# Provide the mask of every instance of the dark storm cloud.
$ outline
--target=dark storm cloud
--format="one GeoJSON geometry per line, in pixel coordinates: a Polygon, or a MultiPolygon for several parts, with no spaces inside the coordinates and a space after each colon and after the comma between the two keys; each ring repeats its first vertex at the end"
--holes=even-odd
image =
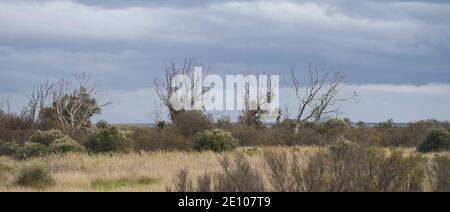
{"type": "MultiPolygon", "coordinates": [[[[350,83],[406,83],[449,82],[449,65],[446,56],[449,51],[449,38],[450,6],[442,1],[351,1],[347,0],[293,1],[143,1],[136,0],[119,1],[42,1],[5,1],[0,4],[1,18],[0,45],[11,50],[3,54],[1,69],[27,71],[39,74],[57,74],[84,71],[99,75],[108,70],[113,75],[140,75],[151,78],[164,64],[187,57],[193,57],[219,71],[240,71],[251,65],[277,73],[284,73],[290,64],[297,64],[301,67],[308,63],[318,63],[327,65],[331,69],[343,68],[350,83]],[[232,67],[239,70],[225,70],[232,67]]],[[[144,80],[134,83],[115,84],[114,78],[107,76],[106,82],[111,86],[143,86],[144,80]]]]}
{"type": "Polygon", "coordinates": [[[267,1],[153,0],[71,0],[2,0],[0,7],[0,93],[11,92],[23,93],[47,78],[53,79],[71,77],[74,73],[85,72],[100,82],[105,89],[130,91],[152,86],[153,78],[161,74],[164,67],[172,61],[180,62],[186,58],[193,58],[218,73],[243,73],[250,66],[262,71],[281,74],[282,79],[286,79],[290,64],[295,64],[300,72],[308,63],[323,64],[329,71],[342,70],[345,74],[347,84],[402,84],[419,85],[433,83],[450,83],[450,63],[448,59],[450,52],[450,5],[449,1],[377,0],[331,0],[267,1]]]}

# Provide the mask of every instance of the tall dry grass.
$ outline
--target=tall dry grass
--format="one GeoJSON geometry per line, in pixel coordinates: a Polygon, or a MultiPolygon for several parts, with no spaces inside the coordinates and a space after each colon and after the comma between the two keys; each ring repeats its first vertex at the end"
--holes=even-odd
{"type": "MultiPolygon", "coordinates": [[[[0,191],[37,191],[31,188],[26,188],[15,185],[14,181],[22,167],[39,166],[47,168],[55,180],[56,184],[43,190],[46,191],[61,191],[65,192],[76,191],[167,191],[177,179],[181,170],[188,170],[188,180],[204,179],[198,182],[207,182],[202,185],[197,185],[204,191],[208,190],[207,180],[204,173],[220,173],[224,167],[223,155],[217,153],[207,152],[198,153],[194,152],[142,152],[142,153],[94,155],[76,153],[64,155],[54,155],[22,161],[18,161],[5,157],[0,157],[0,191]]],[[[283,180],[283,176],[275,176],[281,172],[276,170],[270,176],[270,169],[276,169],[276,167],[267,166],[266,160],[286,160],[282,158],[269,158],[268,151],[283,152],[288,152],[293,154],[297,163],[306,166],[311,157],[317,152],[326,151],[327,147],[311,147],[276,148],[244,148],[231,153],[231,159],[237,154],[244,154],[252,168],[261,174],[261,181],[265,187],[270,187],[271,178],[283,180]]],[[[254,173],[234,173],[231,166],[230,174],[254,176],[254,173]]],[[[287,187],[280,180],[276,186],[280,188],[287,187]]],[[[406,154],[416,154],[411,150],[405,149],[406,154]]],[[[433,158],[433,155],[427,155],[428,158],[433,158]]],[[[280,167],[282,172],[286,167],[280,167]]],[[[247,164],[240,164],[246,167],[247,164]]],[[[432,190],[430,186],[427,190],[432,190]]]]}

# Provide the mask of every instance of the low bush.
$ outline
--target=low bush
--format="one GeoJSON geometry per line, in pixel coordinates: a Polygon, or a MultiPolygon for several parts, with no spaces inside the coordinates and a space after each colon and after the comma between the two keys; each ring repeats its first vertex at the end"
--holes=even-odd
{"type": "Polygon", "coordinates": [[[288,142],[296,140],[295,139],[291,139],[293,134],[290,130],[282,129],[275,129],[273,130],[265,128],[257,128],[240,124],[238,124],[227,131],[231,133],[233,137],[237,138],[239,141],[241,146],[248,146],[246,147],[255,146],[271,146],[286,145],[288,142]]]}
{"type": "Polygon", "coordinates": [[[350,126],[346,121],[339,119],[331,119],[327,121],[320,127],[321,132],[325,134],[330,138],[334,138],[335,137],[343,134],[346,130],[350,128],[350,126]]]}
{"type": "Polygon", "coordinates": [[[39,131],[35,132],[35,134],[30,137],[29,142],[34,143],[42,144],[43,145],[48,146],[58,139],[64,139],[68,137],[65,134],[58,130],[51,130],[49,131],[39,131]]]}
{"type": "Polygon", "coordinates": [[[33,157],[43,156],[54,153],[55,154],[62,154],[70,152],[84,152],[85,148],[69,137],[58,130],[51,130],[49,131],[37,131],[34,135],[30,137],[29,142],[27,142],[23,145],[17,148],[15,155],[18,159],[25,159],[33,157]]]}
{"type": "Polygon", "coordinates": [[[330,153],[322,156],[329,159],[325,167],[329,176],[328,186],[324,189],[327,191],[347,192],[358,191],[365,192],[369,191],[376,192],[401,192],[422,191],[424,182],[426,177],[426,159],[419,155],[406,155],[402,152],[397,151],[390,153],[379,149],[369,148],[348,142],[341,142],[330,147],[330,153]]]}
{"type": "MultiPolygon", "coordinates": [[[[186,171],[177,181],[178,189],[193,191],[217,191],[230,192],[243,191],[308,192],[417,192],[425,190],[425,182],[427,178],[427,159],[419,154],[408,154],[398,151],[390,152],[383,149],[365,147],[345,140],[341,140],[325,149],[317,152],[310,156],[305,160],[297,153],[280,149],[269,150],[264,152],[263,156],[266,168],[264,173],[256,172],[243,153],[235,154],[234,159],[226,158],[221,161],[223,171],[213,174],[206,174],[198,178],[196,182],[188,179],[186,171]],[[262,176],[266,176],[267,183],[263,183],[262,176]]],[[[436,186],[445,190],[448,182],[448,161],[441,159],[436,167],[436,186]]]]}
{"type": "Polygon", "coordinates": [[[438,192],[450,192],[450,156],[436,156],[438,157],[434,158],[434,163],[432,167],[433,175],[434,176],[433,183],[433,191],[438,192]]]}
{"type": "Polygon", "coordinates": [[[192,143],[190,139],[187,139],[182,135],[172,126],[168,126],[162,129],[152,128],[137,128],[132,131],[130,137],[133,141],[133,148],[137,151],[148,151],[169,150],[167,151],[176,150],[180,150],[187,151],[192,149],[192,143]]]}
{"type": "Polygon", "coordinates": [[[181,113],[180,113],[176,116],[174,121],[173,122],[174,125],[182,135],[189,138],[197,134],[206,130],[212,129],[214,125],[213,122],[212,118],[205,115],[201,112],[197,111],[186,111],[181,113]]]}
{"type": "MultiPolygon", "coordinates": [[[[212,184],[213,191],[220,192],[262,192],[266,191],[262,175],[261,173],[251,167],[251,164],[247,157],[242,153],[238,153],[233,156],[235,157],[226,156],[220,160],[222,171],[215,176],[215,184],[212,184]]],[[[201,183],[197,183],[205,188],[205,182],[201,183]]],[[[202,180],[208,179],[208,177],[198,178],[202,180]]]]}
{"type": "Polygon", "coordinates": [[[69,138],[65,137],[63,138],[57,139],[52,143],[49,146],[49,151],[52,153],[58,153],[62,154],[72,152],[86,152],[86,149],[75,141],[69,138]]]}
{"type": "Polygon", "coordinates": [[[7,164],[2,163],[2,161],[0,161],[0,186],[3,186],[8,184],[8,178],[13,172],[14,168],[7,164]]]}
{"type": "Polygon", "coordinates": [[[220,172],[211,174],[210,173],[206,173],[196,179],[195,183],[189,178],[187,169],[181,170],[174,182],[174,186],[172,188],[168,188],[167,191],[180,192],[264,192],[266,189],[262,175],[257,171],[251,167],[251,164],[247,157],[242,153],[238,153],[233,156],[226,156],[221,159],[220,162],[222,170],[220,172]]]}
{"type": "Polygon", "coordinates": [[[39,167],[26,167],[21,170],[18,177],[15,183],[16,185],[24,187],[28,187],[36,189],[42,189],[42,190],[55,184],[55,181],[50,174],[45,168],[39,167]]]}
{"type": "Polygon", "coordinates": [[[417,151],[422,152],[436,152],[450,150],[450,134],[446,129],[442,128],[433,128],[428,134],[428,135],[422,144],[418,146],[417,151]]]}
{"type": "Polygon", "coordinates": [[[41,156],[48,155],[50,152],[49,148],[46,146],[42,144],[36,143],[28,142],[18,148],[16,154],[16,158],[20,159],[24,159],[41,156]]]}
{"type": "Polygon", "coordinates": [[[194,137],[193,144],[193,149],[197,151],[205,151],[210,150],[216,152],[221,152],[233,150],[239,146],[239,141],[232,136],[229,132],[224,131],[220,129],[216,129],[212,130],[208,130],[198,134],[194,137]]]}
{"type": "Polygon", "coordinates": [[[34,132],[33,128],[33,124],[27,117],[13,113],[5,113],[0,108],[0,139],[7,141],[14,141],[19,144],[23,144],[32,134],[34,132]]]}
{"type": "Polygon", "coordinates": [[[106,126],[108,127],[98,129],[93,133],[89,137],[86,144],[88,151],[96,153],[103,153],[112,152],[121,153],[128,152],[132,149],[132,144],[130,140],[121,132],[120,132],[118,128],[110,126],[106,126]]]}
{"type": "Polygon", "coordinates": [[[0,139],[0,156],[4,156],[3,155],[7,156],[11,156],[15,155],[19,146],[17,143],[13,142],[9,142],[1,141],[0,139]]]}

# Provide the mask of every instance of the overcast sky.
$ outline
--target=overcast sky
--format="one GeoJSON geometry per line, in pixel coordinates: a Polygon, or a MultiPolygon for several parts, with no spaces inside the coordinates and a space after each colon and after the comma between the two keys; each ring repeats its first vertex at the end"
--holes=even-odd
{"type": "MultiPolygon", "coordinates": [[[[327,71],[342,70],[345,75],[348,93],[356,89],[360,94],[357,101],[343,106],[343,115],[357,120],[380,121],[392,118],[398,121],[411,121],[430,118],[450,120],[450,91],[450,2],[443,0],[385,0],[329,0],[267,1],[145,0],[58,0],[0,0],[0,99],[9,98],[16,108],[22,107],[25,93],[47,78],[54,79],[71,76],[75,73],[87,72],[119,103],[105,111],[101,118],[114,122],[150,122],[149,118],[155,98],[151,91],[153,78],[160,75],[164,67],[173,61],[180,62],[185,58],[192,58],[217,73],[244,73],[249,66],[267,73],[281,74],[281,86],[287,87],[289,65],[295,64],[299,73],[308,63],[325,65],[327,71]]],[[[288,97],[281,100],[283,104],[289,101],[288,97]]]]}

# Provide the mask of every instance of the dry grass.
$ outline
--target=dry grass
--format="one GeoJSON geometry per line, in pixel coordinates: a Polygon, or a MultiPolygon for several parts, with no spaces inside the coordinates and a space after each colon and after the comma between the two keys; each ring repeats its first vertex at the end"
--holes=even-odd
{"type": "MultiPolygon", "coordinates": [[[[77,153],[65,155],[55,155],[46,157],[36,158],[24,161],[16,161],[6,157],[0,157],[0,191],[36,191],[30,188],[24,188],[16,186],[12,183],[17,175],[18,171],[23,167],[28,166],[42,166],[48,168],[50,172],[56,181],[55,186],[46,189],[45,191],[61,191],[65,192],[76,191],[166,191],[167,187],[171,186],[176,177],[181,169],[188,169],[190,178],[195,179],[207,173],[214,173],[221,170],[221,166],[218,159],[222,156],[219,154],[209,152],[199,153],[189,152],[144,152],[140,153],[105,155],[92,155],[77,153]]],[[[263,153],[265,149],[248,148],[237,150],[246,153],[253,167],[265,169],[263,153]]],[[[295,147],[293,148],[281,148],[284,151],[291,151],[295,153],[299,156],[299,160],[305,161],[316,152],[324,149],[324,147],[295,147]]],[[[412,154],[411,150],[406,150],[412,154]]],[[[276,150],[280,148],[271,148],[276,150]]]]}

